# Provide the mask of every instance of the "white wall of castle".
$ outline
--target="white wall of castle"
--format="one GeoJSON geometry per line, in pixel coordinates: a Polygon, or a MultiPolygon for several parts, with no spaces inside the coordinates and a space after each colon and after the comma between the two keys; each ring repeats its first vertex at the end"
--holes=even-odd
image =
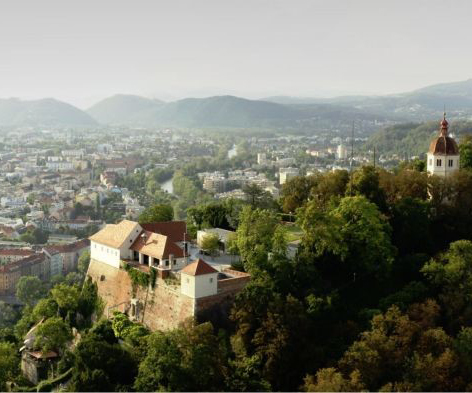
{"type": "Polygon", "coordinates": [[[120,268],[120,250],[116,248],[111,247],[98,243],[91,241],[91,259],[97,260],[97,261],[105,263],[116,268],[120,268]]]}
{"type": "Polygon", "coordinates": [[[182,294],[192,298],[199,298],[213,295],[217,294],[218,290],[218,286],[217,279],[218,273],[217,272],[213,273],[207,274],[202,275],[194,276],[183,273],[181,273],[181,292],[182,294]]]}

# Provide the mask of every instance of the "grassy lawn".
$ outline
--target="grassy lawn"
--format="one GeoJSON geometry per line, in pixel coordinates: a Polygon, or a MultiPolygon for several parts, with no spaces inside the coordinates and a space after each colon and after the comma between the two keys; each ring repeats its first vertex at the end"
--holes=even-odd
{"type": "Polygon", "coordinates": [[[287,231],[287,241],[290,242],[301,239],[301,238],[303,234],[302,230],[297,226],[293,224],[288,224],[284,226],[287,231]]]}

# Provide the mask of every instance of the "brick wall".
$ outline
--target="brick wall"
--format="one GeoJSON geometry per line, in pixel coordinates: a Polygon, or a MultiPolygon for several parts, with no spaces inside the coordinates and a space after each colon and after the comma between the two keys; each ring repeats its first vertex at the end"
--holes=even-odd
{"type": "MultiPolygon", "coordinates": [[[[179,287],[177,290],[167,286],[162,279],[157,279],[155,288],[143,288],[138,286],[134,295],[140,305],[138,313],[137,319],[152,330],[166,330],[176,328],[182,322],[188,318],[192,318],[194,314],[194,300],[180,294],[179,287]]],[[[122,269],[118,269],[111,266],[95,260],[91,260],[88,272],[88,274],[98,285],[98,293],[106,303],[105,316],[108,309],[110,317],[114,311],[118,310],[123,312],[128,311],[133,295],[132,284],[127,272],[122,269]],[[126,302],[118,307],[113,306],[124,302],[126,302]]]]}

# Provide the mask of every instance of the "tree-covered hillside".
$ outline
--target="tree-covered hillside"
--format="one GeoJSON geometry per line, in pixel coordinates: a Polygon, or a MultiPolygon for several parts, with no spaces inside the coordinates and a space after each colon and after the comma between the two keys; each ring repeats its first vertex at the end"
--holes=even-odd
{"type": "MultiPolygon", "coordinates": [[[[400,124],[384,128],[373,134],[368,140],[364,146],[365,150],[372,150],[375,148],[379,153],[388,155],[395,154],[401,157],[424,154],[428,151],[431,140],[439,134],[439,123],[431,121],[423,124],[413,123],[400,124]]],[[[459,141],[462,136],[472,133],[472,122],[468,121],[450,121],[449,132],[459,141]]]]}
{"type": "Polygon", "coordinates": [[[0,99],[0,126],[87,126],[96,125],[97,123],[91,116],[79,109],[67,103],[50,98],[30,101],[25,101],[13,99],[0,99]]]}

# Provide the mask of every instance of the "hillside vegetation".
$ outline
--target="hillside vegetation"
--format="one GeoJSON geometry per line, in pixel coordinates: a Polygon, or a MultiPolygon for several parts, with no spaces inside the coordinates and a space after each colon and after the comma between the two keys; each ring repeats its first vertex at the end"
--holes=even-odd
{"type": "Polygon", "coordinates": [[[77,108],[67,103],[50,98],[38,100],[26,101],[13,98],[9,99],[0,99],[0,126],[88,126],[98,124],[91,116],[77,108]]]}
{"type": "MultiPolygon", "coordinates": [[[[379,153],[388,155],[395,154],[402,156],[422,155],[428,151],[431,140],[439,134],[439,126],[437,121],[420,124],[416,123],[409,123],[396,125],[384,128],[373,134],[368,140],[364,146],[365,150],[371,150],[375,147],[379,153]]],[[[449,132],[459,141],[464,136],[472,133],[472,122],[468,121],[458,121],[450,123],[449,132]]]]}

